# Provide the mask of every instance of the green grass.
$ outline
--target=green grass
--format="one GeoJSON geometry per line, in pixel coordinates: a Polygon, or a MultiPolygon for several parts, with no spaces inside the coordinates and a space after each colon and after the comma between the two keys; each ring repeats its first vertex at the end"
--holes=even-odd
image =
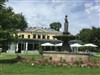
{"type": "Polygon", "coordinates": [[[98,55],[96,56],[100,56],[100,52],[96,54],[98,55]]]}
{"type": "Polygon", "coordinates": [[[90,56],[90,60],[96,61],[94,60],[100,60],[100,53],[96,53],[96,56],[90,56]]]}
{"type": "Polygon", "coordinates": [[[10,64],[2,65],[2,71],[1,75],[100,75],[100,68],[87,68],[73,67],[69,67],[71,68],[67,67],[69,68],[65,67],[60,67],[46,66],[38,66],[40,65],[32,66],[31,64],[23,63],[16,63],[14,64],[10,64]]]}
{"type": "MultiPolygon", "coordinates": [[[[0,55],[0,72],[1,72],[0,74],[3,75],[100,75],[100,67],[93,68],[85,67],[84,68],[80,67],[65,67],[59,66],[61,67],[56,67],[49,65],[46,66],[42,65],[32,65],[28,63],[22,62],[17,63],[12,60],[17,57],[16,56],[15,54],[8,54],[4,53],[0,55]]],[[[40,58],[43,56],[39,55],[24,54],[18,54],[24,57],[31,58],[29,59],[34,58],[40,58]]],[[[100,60],[98,57],[91,57],[91,60],[100,60]]]]}
{"type": "Polygon", "coordinates": [[[90,60],[97,61],[95,60],[100,60],[100,56],[92,56],[91,55],[90,60]]]}
{"type": "Polygon", "coordinates": [[[2,60],[7,59],[12,59],[17,57],[17,55],[30,59],[35,58],[42,58],[42,56],[38,54],[37,55],[27,54],[28,53],[20,54],[21,53],[17,54],[19,53],[14,54],[10,53],[1,53],[0,55],[0,59],[4,59],[2,60]]]}

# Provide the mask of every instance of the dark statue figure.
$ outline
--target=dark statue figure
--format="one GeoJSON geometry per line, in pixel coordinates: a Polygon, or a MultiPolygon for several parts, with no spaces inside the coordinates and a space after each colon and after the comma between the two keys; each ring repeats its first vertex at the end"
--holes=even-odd
{"type": "Polygon", "coordinates": [[[64,29],[64,32],[68,32],[68,25],[67,14],[65,17],[64,29]]]}

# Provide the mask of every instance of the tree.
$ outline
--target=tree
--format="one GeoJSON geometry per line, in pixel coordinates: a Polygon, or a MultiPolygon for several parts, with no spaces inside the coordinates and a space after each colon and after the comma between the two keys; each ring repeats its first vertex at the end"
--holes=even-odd
{"type": "Polygon", "coordinates": [[[61,26],[62,26],[60,22],[54,22],[50,24],[50,28],[53,29],[57,30],[58,32],[60,30],[61,26]]]}
{"type": "Polygon", "coordinates": [[[85,43],[92,43],[98,45],[99,49],[100,47],[100,34],[99,36],[100,32],[100,28],[93,27],[90,29],[85,29],[85,28],[81,30],[79,34],[76,35],[79,37],[80,41],[81,40],[85,43]]]}
{"type": "Polygon", "coordinates": [[[97,45],[98,45],[99,49],[100,47],[100,28],[92,27],[92,29],[91,34],[92,32],[91,37],[91,42],[97,45]]]}
{"type": "Polygon", "coordinates": [[[24,30],[27,26],[27,23],[23,15],[21,14],[16,14],[12,11],[13,9],[11,7],[5,8],[5,7],[1,9],[3,10],[0,10],[0,19],[2,19],[0,22],[0,24],[3,30],[4,28],[4,30],[7,29],[11,29],[11,28],[24,30]]]}
{"type": "Polygon", "coordinates": [[[0,0],[0,9],[3,7],[4,3],[5,2],[9,0],[0,0]]]}
{"type": "Polygon", "coordinates": [[[0,4],[6,2],[4,1],[9,1],[7,0],[0,0],[0,4]]]}
{"type": "Polygon", "coordinates": [[[2,47],[3,48],[3,51],[8,49],[8,45],[10,45],[12,42],[17,42],[17,38],[18,36],[16,35],[16,31],[12,29],[12,30],[10,29],[10,30],[2,30],[2,29],[0,29],[0,47],[2,47]],[[14,34],[15,34],[15,35],[14,34]],[[16,36],[15,35],[16,35],[16,36]]]}
{"type": "Polygon", "coordinates": [[[17,34],[17,29],[19,29],[23,31],[27,26],[27,23],[24,16],[21,14],[16,14],[16,13],[12,11],[14,10],[10,7],[6,8],[3,4],[4,1],[7,1],[5,0],[2,2],[0,2],[0,7],[1,5],[0,10],[0,47],[4,48],[2,49],[7,49],[8,45],[12,43],[10,42],[17,42],[18,35],[17,34]]]}
{"type": "Polygon", "coordinates": [[[91,38],[91,29],[82,29],[78,35],[77,35],[81,41],[82,40],[85,44],[86,43],[90,42],[91,38]]]}

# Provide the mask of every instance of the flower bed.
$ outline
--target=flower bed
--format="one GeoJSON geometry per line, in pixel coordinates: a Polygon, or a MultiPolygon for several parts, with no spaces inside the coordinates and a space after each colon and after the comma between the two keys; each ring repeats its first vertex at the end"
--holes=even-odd
{"type": "Polygon", "coordinates": [[[38,65],[36,64],[41,65],[46,65],[59,66],[63,66],[67,67],[71,66],[84,67],[100,67],[100,60],[96,61],[89,60],[83,61],[81,59],[76,61],[72,60],[68,61],[60,59],[61,60],[52,60],[52,58],[46,59],[43,58],[39,59],[30,59],[23,57],[18,56],[16,59],[17,62],[26,62],[32,65],[38,65]]]}

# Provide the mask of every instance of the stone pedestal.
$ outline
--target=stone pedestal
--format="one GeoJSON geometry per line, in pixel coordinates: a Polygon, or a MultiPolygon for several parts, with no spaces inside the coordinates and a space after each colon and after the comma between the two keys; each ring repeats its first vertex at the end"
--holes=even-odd
{"type": "Polygon", "coordinates": [[[87,53],[74,53],[60,52],[52,52],[48,51],[50,52],[43,52],[43,57],[44,55],[47,59],[52,58],[52,60],[62,60],[60,59],[68,61],[72,60],[75,61],[80,60],[84,61],[88,60],[90,55],[87,53]]]}

